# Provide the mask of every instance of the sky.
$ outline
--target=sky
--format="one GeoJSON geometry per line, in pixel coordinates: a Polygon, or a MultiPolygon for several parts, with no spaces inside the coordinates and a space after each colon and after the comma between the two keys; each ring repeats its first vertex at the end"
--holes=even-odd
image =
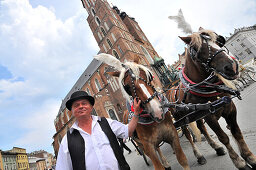
{"type": "MultiPolygon", "coordinates": [[[[42,149],[47,151],[53,153],[52,138],[55,133],[54,120],[60,108],[61,102],[77,80],[92,60],[94,55],[98,53],[99,49],[86,20],[88,15],[80,0],[0,0],[0,150],[8,150],[15,146],[25,148],[29,152],[42,149]]],[[[109,3],[117,6],[121,11],[125,11],[129,16],[134,17],[160,56],[165,60],[166,64],[171,64],[178,59],[178,54],[182,53],[186,45],[177,37],[187,35],[177,28],[177,23],[167,17],[177,15],[179,10],[182,9],[184,17],[191,26],[193,31],[197,31],[200,26],[204,28],[213,30],[218,33],[227,37],[237,28],[254,25],[256,20],[256,0],[217,0],[213,1],[205,0],[163,0],[159,1],[145,0],[108,0],[109,3]]]]}

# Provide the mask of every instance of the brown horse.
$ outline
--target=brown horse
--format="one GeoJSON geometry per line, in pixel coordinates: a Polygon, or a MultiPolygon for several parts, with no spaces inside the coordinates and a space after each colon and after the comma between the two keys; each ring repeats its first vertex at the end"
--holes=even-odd
{"type": "MultiPolygon", "coordinates": [[[[228,52],[223,49],[224,42],[220,43],[220,37],[212,31],[202,29],[198,32],[186,37],[180,37],[188,46],[185,53],[186,60],[185,61],[185,65],[183,69],[180,73],[180,77],[181,81],[179,85],[168,91],[167,96],[170,102],[179,103],[204,103],[216,101],[219,97],[230,96],[236,94],[227,86],[231,86],[228,81],[235,79],[238,73],[238,64],[232,57],[228,55],[228,52]],[[223,85],[224,82],[227,85],[223,85]]],[[[225,145],[228,151],[229,155],[237,169],[251,169],[249,166],[256,170],[256,158],[249,149],[243,138],[243,136],[236,120],[237,113],[235,105],[231,100],[231,103],[222,107],[215,112],[204,117],[205,121],[218,137],[219,141],[225,145]],[[223,130],[218,122],[220,117],[223,117],[226,121],[227,125],[230,129],[233,136],[236,141],[241,154],[240,158],[231,145],[227,134],[223,130]]],[[[218,155],[224,155],[225,153],[223,148],[210,137],[203,123],[202,119],[197,121],[197,125],[201,132],[206,138],[211,147],[215,149],[218,155]]],[[[192,145],[194,153],[197,158],[199,163],[202,164],[206,163],[205,159],[193,142],[186,127],[184,126],[185,135],[189,140],[192,145]]],[[[172,112],[175,119],[177,120],[186,115],[188,113],[173,109],[172,112]]],[[[210,111],[199,111],[198,113],[205,113],[210,111]]]]}
{"type": "Polygon", "coordinates": [[[172,122],[171,114],[168,111],[165,115],[161,108],[161,104],[158,98],[158,94],[152,84],[152,73],[149,69],[142,65],[138,64],[134,62],[130,62],[122,63],[114,57],[110,55],[106,54],[100,54],[94,57],[116,68],[119,71],[108,73],[113,76],[119,77],[119,82],[120,88],[124,96],[128,101],[131,95],[134,99],[138,98],[142,101],[142,105],[143,109],[146,113],[150,113],[152,118],[156,121],[150,125],[147,125],[138,123],[136,129],[137,135],[139,139],[139,143],[142,144],[144,152],[152,161],[153,165],[156,170],[171,169],[171,168],[167,163],[160,151],[160,161],[156,152],[160,150],[158,146],[163,141],[170,144],[175,152],[178,161],[184,170],[190,170],[187,159],[181,147],[179,142],[179,138],[175,127],[172,122]],[[162,165],[161,160],[163,163],[162,165]]]}

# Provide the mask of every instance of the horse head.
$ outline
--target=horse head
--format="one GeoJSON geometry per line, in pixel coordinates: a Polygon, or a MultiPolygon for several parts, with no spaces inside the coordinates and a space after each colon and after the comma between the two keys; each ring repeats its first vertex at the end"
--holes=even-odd
{"type": "Polygon", "coordinates": [[[225,48],[224,43],[225,45],[225,38],[222,36],[218,35],[214,32],[209,30],[205,30],[201,28],[199,31],[192,34],[186,37],[180,37],[187,45],[188,47],[187,52],[190,57],[192,60],[191,61],[197,68],[197,70],[201,70],[207,74],[208,72],[208,75],[213,71],[226,79],[231,80],[235,80],[233,79],[237,78],[238,72],[238,64],[237,60],[229,55],[229,51],[225,48]]]}
{"type": "Polygon", "coordinates": [[[141,106],[146,112],[151,114],[154,118],[158,119],[162,119],[163,111],[161,108],[161,104],[158,98],[158,94],[152,83],[153,77],[153,73],[146,67],[140,64],[136,63],[139,60],[135,59],[135,62],[127,62],[123,63],[117,59],[113,56],[108,54],[100,54],[96,56],[95,57],[95,58],[110,65],[116,69],[118,71],[112,72],[108,72],[109,75],[113,76],[118,77],[119,83],[120,88],[123,95],[129,102],[130,98],[131,95],[133,99],[137,99],[137,98],[141,100],[141,106]]]}

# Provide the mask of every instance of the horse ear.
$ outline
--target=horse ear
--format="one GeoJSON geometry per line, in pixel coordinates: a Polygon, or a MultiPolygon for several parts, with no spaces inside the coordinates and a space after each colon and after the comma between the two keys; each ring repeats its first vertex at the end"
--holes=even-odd
{"type": "Polygon", "coordinates": [[[187,44],[190,44],[191,40],[191,37],[180,37],[179,35],[179,38],[187,44]]]}
{"type": "Polygon", "coordinates": [[[135,63],[139,64],[140,58],[140,57],[136,55],[132,57],[134,58],[133,59],[134,63],[135,63]]]}
{"type": "Polygon", "coordinates": [[[199,31],[204,30],[204,28],[200,27],[199,26],[199,31]]]}
{"type": "Polygon", "coordinates": [[[116,72],[105,72],[108,74],[115,77],[119,77],[120,73],[119,71],[114,71],[116,72]]]}

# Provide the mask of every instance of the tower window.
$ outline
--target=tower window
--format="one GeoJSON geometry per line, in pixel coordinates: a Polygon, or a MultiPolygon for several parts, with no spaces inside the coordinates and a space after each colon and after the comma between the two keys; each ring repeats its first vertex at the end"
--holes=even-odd
{"type": "Polygon", "coordinates": [[[146,58],[150,64],[153,64],[154,62],[152,58],[146,49],[142,46],[141,47],[141,48],[146,58]]]}
{"type": "Polygon", "coordinates": [[[95,84],[98,91],[100,91],[101,87],[99,82],[98,79],[95,78],[95,84]]]}
{"type": "Polygon", "coordinates": [[[123,55],[124,54],[119,44],[118,47],[118,48],[121,54],[123,55]]]}
{"type": "Polygon", "coordinates": [[[95,16],[96,13],[94,9],[92,7],[91,11],[93,16],[95,16]]]}
{"type": "Polygon", "coordinates": [[[106,53],[107,51],[107,50],[104,44],[103,43],[103,47],[105,51],[106,53]]]}
{"type": "Polygon", "coordinates": [[[86,90],[89,95],[91,95],[90,90],[89,92],[89,88],[86,89],[86,90]]]}
{"type": "Polygon", "coordinates": [[[100,40],[102,40],[102,37],[99,32],[97,33],[100,40]]]}
{"type": "Polygon", "coordinates": [[[107,34],[104,29],[103,27],[100,27],[102,32],[105,37],[107,34]]]}
{"type": "Polygon", "coordinates": [[[120,58],[117,52],[115,51],[117,50],[113,50],[113,54],[118,60],[120,58]]]}
{"type": "Polygon", "coordinates": [[[112,37],[115,43],[116,40],[115,35],[112,33],[111,34],[112,37]]]}
{"type": "Polygon", "coordinates": [[[98,17],[95,17],[97,25],[99,26],[101,22],[100,21],[98,17]]]}
{"type": "Polygon", "coordinates": [[[110,40],[108,38],[107,41],[108,45],[109,43],[109,45],[111,49],[113,45],[112,44],[110,40]]]}
{"type": "Polygon", "coordinates": [[[105,26],[108,31],[109,29],[109,28],[106,22],[104,22],[104,26],[105,26]]]}

